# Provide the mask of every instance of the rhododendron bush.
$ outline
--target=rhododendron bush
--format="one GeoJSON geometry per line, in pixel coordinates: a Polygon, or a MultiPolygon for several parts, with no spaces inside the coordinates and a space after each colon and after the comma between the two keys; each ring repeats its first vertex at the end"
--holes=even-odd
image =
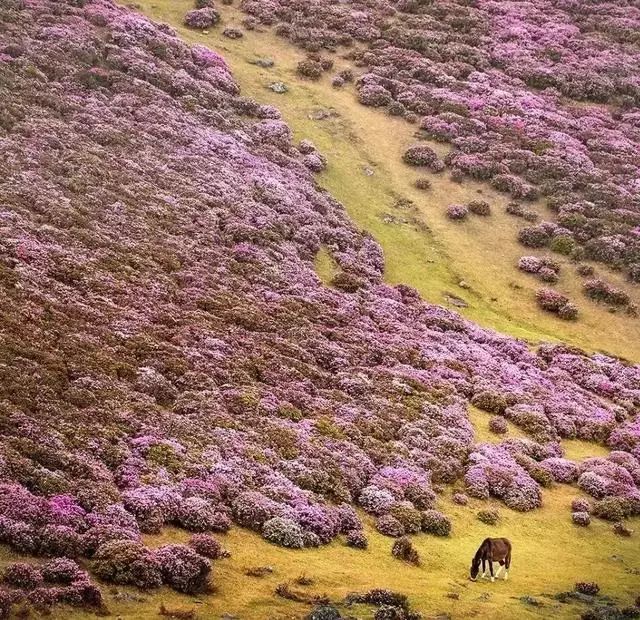
{"type": "MultiPolygon", "coordinates": [[[[631,281],[638,281],[640,249],[640,162],[637,155],[640,145],[640,88],[638,34],[640,27],[640,10],[631,0],[591,2],[547,0],[524,2],[497,0],[440,0],[432,3],[415,0],[355,0],[347,2],[292,0],[242,0],[240,8],[265,24],[276,24],[275,32],[311,52],[343,46],[361,74],[355,82],[359,99],[364,105],[381,107],[414,123],[419,118],[420,134],[428,139],[452,144],[444,162],[457,180],[464,175],[489,181],[495,188],[523,201],[543,197],[555,213],[564,230],[559,241],[546,240],[556,252],[587,257],[626,269],[631,281]]],[[[411,157],[417,146],[403,156],[408,163],[441,167],[442,160],[411,157]]]]}
{"type": "MultiPolygon", "coordinates": [[[[422,302],[413,288],[382,284],[383,256],[377,242],[353,226],[341,205],[317,185],[304,158],[314,151],[307,142],[296,148],[276,109],[242,97],[223,59],[212,50],[184,45],[166,26],[157,26],[105,0],[80,3],[45,0],[9,0],[0,6],[0,99],[3,103],[0,148],[0,541],[27,555],[90,558],[89,568],[111,582],[198,592],[207,589],[211,567],[201,554],[219,555],[202,533],[226,531],[234,523],[254,529],[274,543],[295,547],[320,545],[344,533],[354,546],[366,546],[356,505],[379,518],[380,529],[393,534],[420,529],[448,535],[451,522],[434,509],[437,485],[464,479],[471,497],[495,497],[521,511],[541,505],[540,470],[562,480],[577,478],[579,487],[596,498],[623,497],[629,515],[637,510],[640,433],[634,414],[640,404],[640,369],[617,360],[558,345],[543,345],[534,352],[524,343],[477,327],[453,312],[422,302]],[[470,401],[529,430],[536,440],[507,440],[496,446],[476,445],[466,410],[470,401]],[[565,436],[610,443],[616,454],[575,467],[563,460],[558,440],[565,436]],[[313,257],[324,246],[348,280],[359,284],[346,290],[324,287],[313,269],[313,257]],[[153,551],[142,544],[141,533],[155,533],[170,523],[195,533],[192,546],[169,546],[153,551]]],[[[82,584],[81,598],[94,596],[70,563],[48,565],[43,577],[82,584]]],[[[352,37],[371,37],[364,18],[352,37]]]]}

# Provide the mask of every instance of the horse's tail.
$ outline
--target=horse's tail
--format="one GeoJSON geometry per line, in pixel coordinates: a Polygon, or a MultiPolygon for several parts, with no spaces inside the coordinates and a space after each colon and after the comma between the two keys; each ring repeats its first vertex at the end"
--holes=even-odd
{"type": "Polygon", "coordinates": [[[506,540],[508,549],[505,559],[505,569],[508,570],[510,566],[511,562],[512,547],[510,541],[506,540]]]}

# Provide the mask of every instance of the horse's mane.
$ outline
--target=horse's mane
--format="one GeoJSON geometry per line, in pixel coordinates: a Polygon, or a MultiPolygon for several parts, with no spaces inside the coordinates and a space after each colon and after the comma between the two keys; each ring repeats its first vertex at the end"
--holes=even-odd
{"type": "Polygon", "coordinates": [[[490,542],[490,538],[486,538],[482,543],[478,549],[474,557],[474,561],[478,561],[483,558],[482,557],[483,552],[486,548],[490,542]]]}

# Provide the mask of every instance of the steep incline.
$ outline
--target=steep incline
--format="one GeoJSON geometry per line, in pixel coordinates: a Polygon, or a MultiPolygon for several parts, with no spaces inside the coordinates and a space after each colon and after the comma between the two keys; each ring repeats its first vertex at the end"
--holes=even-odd
{"type": "Polygon", "coordinates": [[[2,412],[0,431],[0,541],[32,554],[65,554],[60,526],[79,543],[76,554],[92,555],[98,540],[132,538],[174,522],[188,529],[227,529],[230,519],[260,531],[266,521],[279,515],[300,525],[306,545],[317,545],[359,525],[352,503],[376,515],[429,509],[435,496],[432,484],[464,478],[472,496],[501,498],[509,507],[527,511],[540,505],[541,468],[557,479],[569,476],[595,497],[621,496],[628,514],[640,513],[640,427],[640,369],[603,356],[590,357],[570,348],[545,346],[534,354],[525,344],[479,328],[448,311],[423,303],[409,287],[382,285],[383,256],[376,242],[350,225],[342,206],[315,185],[311,170],[321,168],[322,158],[309,143],[295,146],[276,109],[242,98],[222,58],[204,48],[186,46],[167,27],[157,26],[105,0],[84,3],[47,0],[9,0],[0,8],[0,95],[4,108],[0,123],[0,404],[2,412]],[[467,402],[514,421],[535,438],[474,447],[467,402]],[[617,450],[607,459],[593,459],[578,468],[561,459],[560,437],[576,437],[607,443],[617,450]],[[323,286],[313,271],[313,258],[324,245],[342,269],[337,290],[323,286]]]}

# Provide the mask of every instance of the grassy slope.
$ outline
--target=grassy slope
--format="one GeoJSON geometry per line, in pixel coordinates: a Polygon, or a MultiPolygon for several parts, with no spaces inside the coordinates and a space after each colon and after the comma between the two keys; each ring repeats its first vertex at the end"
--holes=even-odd
{"type": "MultiPolygon", "coordinates": [[[[454,292],[471,304],[464,314],[482,324],[535,341],[557,337],[590,349],[604,349],[638,360],[640,356],[638,325],[590,304],[579,295],[577,279],[564,275],[560,287],[581,302],[583,319],[574,326],[539,313],[531,300],[536,282],[513,269],[513,263],[524,251],[514,242],[517,223],[502,213],[506,198],[470,182],[460,187],[432,174],[433,191],[425,195],[411,186],[418,174],[401,163],[400,153],[412,140],[412,126],[356,104],[352,90],[332,90],[325,79],[319,84],[298,81],[292,70],[301,54],[269,33],[250,33],[240,42],[222,38],[220,26],[205,36],[179,27],[182,16],[191,5],[189,0],[143,0],[139,5],[150,17],[173,24],[186,40],[208,44],[224,53],[246,95],[278,105],[298,138],[310,137],[329,159],[329,169],[320,180],[345,205],[354,221],[374,234],[385,250],[387,281],[411,283],[429,300],[442,304],[444,291],[454,292]],[[494,217],[454,225],[441,216],[445,204],[476,198],[478,189],[494,205],[494,217]],[[396,196],[412,198],[419,208],[414,214],[392,210],[396,196]],[[246,62],[257,55],[273,57],[277,65],[267,71],[246,62]],[[335,110],[340,116],[319,122],[308,118],[318,108],[335,110]],[[274,80],[284,80],[292,90],[279,96],[264,87],[274,80]],[[407,224],[384,224],[379,214],[392,213],[414,220],[407,224]],[[471,290],[458,288],[461,278],[471,285],[471,290]]],[[[338,541],[319,550],[288,551],[269,544],[253,533],[236,528],[222,539],[233,557],[215,563],[216,595],[198,598],[182,596],[166,589],[148,596],[126,588],[104,588],[110,610],[122,618],[157,618],[160,602],[172,609],[196,609],[200,618],[220,617],[224,612],[251,619],[301,618],[308,608],[274,596],[274,586],[304,573],[317,581],[308,590],[339,597],[350,591],[383,586],[406,592],[415,608],[431,616],[447,611],[457,618],[483,617],[506,618],[573,618],[579,608],[557,603],[540,595],[570,589],[576,580],[597,580],[603,591],[628,604],[637,593],[640,547],[637,536],[629,539],[616,538],[606,523],[596,520],[588,530],[572,526],[568,505],[578,490],[564,485],[544,492],[544,508],[524,515],[499,507],[503,518],[500,526],[490,527],[474,519],[476,510],[491,503],[472,500],[467,507],[456,506],[444,497],[441,507],[454,519],[452,538],[413,537],[424,563],[420,568],[408,566],[390,557],[391,540],[374,533],[369,522],[370,548],[366,551],[351,550],[338,541]],[[514,564],[509,582],[471,584],[465,577],[470,557],[486,535],[508,535],[514,543],[514,564]],[[258,580],[244,575],[244,569],[256,565],[273,565],[274,574],[258,580]],[[527,595],[539,597],[544,607],[525,606],[518,598],[527,595]],[[457,592],[458,601],[446,596],[457,592]]],[[[578,459],[607,453],[605,449],[583,442],[566,442],[568,457],[578,459]]],[[[487,428],[489,416],[471,407],[470,415],[479,441],[496,441],[487,428]]],[[[323,281],[329,282],[336,266],[325,250],[315,262],[323,281]]],[[[153,545],[187,538],[184,532],[169,530],[147,542],[153,545]]],[[[91,617],[84,612],[56,610],[51,618],[91,617]]],[[[225,23],[239,23],[240,13],[223,6],[225,23]]],[[[360,618],[372,618],[371,610],[362,608],[351,612],[360,618]]],[[[0,564],[16,557],[0,551],[0,564]]],[[[523,434],[510,424],[510,436],[523,434]]]]}
{"type": "MultiPolygon", "coordinates": [[[[470,306],[460,312],[478,323],[535,342],[543,340],[563,340],[590,350],[606,351],[636,361],[640,361],[640,321],[612,313],[586,299],[580,291],[581,281],[567,260],[558,287],[579,304],[581,319],[572,324],[540,311],[535,305],[534,293],[540,284],[534,277],[519,272],[513,267],[520,255],[535,253],[517,244],[516,232],[525,223],[504,213],[508,198],[486,186],[468,181],[461,185],[449,182],[447,175],[424,174],[403,164],[399,155],[414,141],[415,126],[356,103],[353,85],[339,91],[330,87],[328,75],[316,83],[297,79],[295,66],[303,53],[268,31],[246,33],[243,39],[233,41],[221,35],[224,25],[239,25],[243,15],[236,8],[220,6],[224,22],[206,34],[182,28],[181,19],[191,5],[190,0],[142,0],[138,5],[149,17],[172,24],[187,41],[208,44],[225,55],[245,95],[277,105],[298,138],[311,138],[329,159],[329,168],[318,180],[344,203],[354,222],[374,235],[385,251],[387,282],[408,283],[416,287],[427,300],[444,304],[446,291],[464,298],[470,306]],[[471,217],[469,221],[454,224],[445,218],[444,210],[451,202],[462,202],[481,197],[492,203],[494,214],[488,218],[471,217]],[[412,213],[393,208],[398,196],[412,199],[418,208],[412,213]],[[420,176],[429,176],[433,186],[430,192],[417,191],[412,184],[420,176]],[[247,62],[259,56],[275,59],[275,67],[266,70],[247,62]],[[286,94],[276,94],[266,87],[273,81],[284,81],[290,89],[286,94]],[[335,111],[336,116],[319,121],[309,117],[318,109],[335,111]],[[380,215],[387,213],[406,219],[407,223],[385,224],[380,215]],[[457,286],[462,279],[472,288],[468,289],[457,286]]],[[[627,289],[640,304],[640,292],[623,281],[617,273],[606,273],[607,278],[627,289]]],[[[339,55],[333,55],[337,69],[349,66],[339,55]]],[[[534,207],[544,218],[546,209],[538,203],[534,207]]],[[[432,145],[443,154],[447,146],[432,145]]]]}
{"type": "MultiPolygon", "coordinates": [[[[379,535],[367,526],[371,547],[365,551],[351,549],[338,542],[317,550],[292,551],[273,546],[254,533],[235,528],[221,539],[232,554],[231,558],[215,563],[214,573],[217,591],[213,596],[189,597],[164,589],[151,595],[139,593],[129,588],[104,588],[109,609],[122,618],[156,618],[161,602],[169,609],[196,610],[199,618],[217,618],[226,613],[245,619],[268,620],[303,617],[309,607],[274,596],[275,586],[304,574],[316,582],[305,590],[338,600],[348,592],[378,587],[393,588],[409,595],[412,605],[429,617],[448,611],[455,618],[488,617],[499,618],[576,618],[581,606],[560,604],[546,595],[572,589],[575,581],[598,581],[603,592],[628,605],[637,594],[640,548],[637,537],[625,540],[614,535],[607,524],[597,520],[587,529],[577,528],[570,523],[568,505],[578,492],[563,484],[545,493],[545,506],[541,509],[524,515],[498,506],[503,521],[497,526],[488,526],[475,519],[475,511],[490,504],[473,499],[467,507],[456,506],[445,498],[440,504],[454,520],[453,536],[443,539],[422,535],[412,537],[424,563],[420,568],[407,565],[390,556],[391,539],[379,535]],[[470,583],[466,577],[470,559],[480,541],[488,535],[507,535],[514,544],[514,557],[509,581],[470,583]],[[247,567],[271,565],[275,572],[260,580],[243,574],[247,567]],[[519,598],[532,595],[544,605],[540,607],[525,606],[519,598]],[[457,593],[458,600],[449,599],[448,593],[457,593]]],[[[148,537],[147,542],[153,546],[187,539],[187,533],[167,529],[160,537],[148,537]]],[[[52,619],[91,617],[85,612],[66,610],[55,610],[52,619]]],[[[372,618],[371,609],[361,608],[356,613],[357,618],[372,618]]],[[[640,526],[637,518],[631,527],[640,526]]]]}

